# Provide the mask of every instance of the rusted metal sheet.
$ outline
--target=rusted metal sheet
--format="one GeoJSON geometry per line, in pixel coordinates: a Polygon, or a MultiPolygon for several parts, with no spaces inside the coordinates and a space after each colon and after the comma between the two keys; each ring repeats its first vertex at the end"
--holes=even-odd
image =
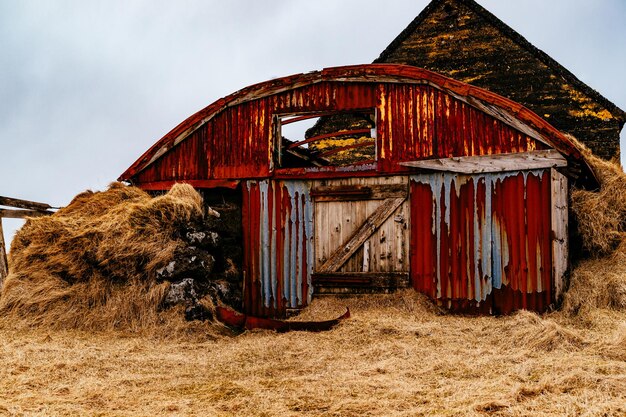
{"type": "MultiPolygon", "coordinates": [[[[187,180],[267,178],[275,174],[273,164],[274,143],[272,121],[274,114],[296,114],[371,109],[376,108],[380,116],[377,131],[379,164],[373,164],[379,173],[400,172],[397,162],[428,157],[465,156],[524,151],[552,147],[567,155],[574,161],[583,161],[581,154],[568,139],[538,116],[518,104],[497,95],[425,70],[406,66],[382,64],[331,68],[322,71],[285,77],[248,87],[216,102],[188,118],[154,145],[120,176],[120,180],[128,180],[134,183],[187,180]]],[[[314,170],[313,174],[325,173],[332,178],[338,171],[336,167],[329,167],[327,172],[322,169],[314,170]]],[[[583,163],[583,175],[593,179],[593,173],[583,163]]],[[[308,175],[305,169],[300,175],[308,175]]]]}
{"type": "Polygon", "coordinates": [[[273,115],[315,111],[328,111],[373,108],[376,102],[375,84],[349,84],[324,82],[244,103],[221,110],[209,122],[199,127],[185,140],[161,156],[157,162],[153,163],[138,173],[133,182],[137,184],[179,180],[268,178],[273,165],[274,142],[273,115]]]}
{"type": "Polygon", "coordinates": [[[192,134],[184,141],[179,144],[176,148],[160,157],[158,163],[152,164],[144,170],[136,177],[132,179],[133,183],[139,185],[146,183],[153,183],[176,180],[204,180],[210,178],[206,175],[209,171],[208,162],[207,158],[201,156],[206,155],[207,140],[206,129],[199,129],[192,134]]]}
{"type": "Polygon", "coordinates": [[[434,87],[427,85],[380,84],[379,131],[379,168],[386,172],[395,172],[405,170],[397,163],[428,158],[440,158],[461,157],[523,152],[547,148],[543,143],[524,134],[489,115],[434,87]]]}
{"type": "Polygon", "coordinates": [[[311,277],[313,262],[313,209],[309,194],[309,185],[302,181],[264,181],[247,181],[243,186],[243,208],[242,213],[244,241],[244,304],[246,313],[257,316],[284,316],[287,309],[301,308],[310,302],[312,290],[311,277]]]}
{"type": "MultiPolygon", "coordinates": [[[[393,84],[323,82],[226,108],[217,114],[207,123],[196,130],[188,138],[140,173],[135,180],[138,184],[178,180],[266,178],[271,175],[274,144],[273,115],[317,111],[342,111],[377,107],[379,116],[377,127],[378,145],[378,163],[371,166],[381,173],[390,173],[408,171],[398,163],[434,157],[439,158],[521,152],[547,148],[544,144],[432,86],[420,84],[393,84]]],[[[333,175],[337,167],[322,167],[314,170],[333,175]]],[[[357,176],[361,171],[353,171],[357,176]]]]}
{"type": "Polygon", "coordinates": [[[471,312],[505,313],[522,308],[543,311],[553,301],[551,277],[552,270],[551,243],[551,175],[548,169],[511,173],[489,174],[467,176],[448,173],[425,174],[411,177],[411,278],[414,287],[449,308],[471,312]]]}
{"type": "Polygon", "coordinates": [[[270,319],[242,314],[224,307],[218,306],[216,309],[216,315],[218,320],[227,325],[235,328],[248,330],[259,329],[273,330],[278,332],[301,331],[318,332],[330,330],[344,320],[350,318],[350,312],[348,308],[344,314],[334,319],[322,321],[291,321],[270,319]]]}
{"type": "Polygon", "coordinates": [[[171,189],[172,186],[177,183],[185,183],[190,185],[197,189],[208,189],[221,188],[236,189],[240,182],[240,180],[166,180],[168,181],[146,182],[137,184],[138,187],[147,191],[163,191],[171,189]]]}

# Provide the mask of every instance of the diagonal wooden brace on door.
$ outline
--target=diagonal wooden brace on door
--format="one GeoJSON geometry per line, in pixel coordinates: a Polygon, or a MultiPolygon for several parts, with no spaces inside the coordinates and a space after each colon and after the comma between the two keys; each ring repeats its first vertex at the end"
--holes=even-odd
{"type": "Polygon", "coordinates": [[[401,197],[397,198],[386,198],[383,202],[365,221],[352,235],[347,242],[338,248],[317,271],[319,273],[328,273],[337,272],[369,237],[378,229],[401,204],[405,201],[406,197],[401,197]]]}

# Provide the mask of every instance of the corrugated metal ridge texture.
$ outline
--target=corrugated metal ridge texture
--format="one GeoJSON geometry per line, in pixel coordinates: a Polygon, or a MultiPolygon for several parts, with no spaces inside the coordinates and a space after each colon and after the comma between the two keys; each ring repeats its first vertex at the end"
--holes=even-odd
{"type": "Polygon", "coordinates": [[[592,182],[595,180],[593,173],[584,160],[583,156],[570,140],[546,121],[525,107],[508,99],[486,90],[463,83],[430,71],[410,66],[393,64],[369,64],[362,65],[328,68],[321,71],[293,75],[253,85],[243,89],[217,101],[186,119],[151,147],[119,177],[120,181],[129,180],[187,138],[201,126],[227,108],[301,87],[326,81],[335,82],[410,83],[425,83],[458,96],[474,99],[498,107],[541,134],[553,147],[569,157],[581,162],[587,169],[592,182]]]}
{"type": "Polygon", "coordinates": [[[242,213],[244,248],[244,308],[246,313],[258,316],[284,316],[287,309],[302,308],[310,302],[312,294],[311,275],[314,262],[313,247],[313,208],[309,191],[310,183],[303,181],[284,181],[263,180],[259,181],[247,181],[243,186],[243,204],[242,213]]]}
{"type": "Polygon", "coordinates": [[[518,172],[465,175],[449,173],[422,174],[411,177],[411,277],[414,288],[449,308],[466,312],[507,313],[517,309],[545,310],[553,300],[551,242],[551,170],[531,170],[518,172]]]}

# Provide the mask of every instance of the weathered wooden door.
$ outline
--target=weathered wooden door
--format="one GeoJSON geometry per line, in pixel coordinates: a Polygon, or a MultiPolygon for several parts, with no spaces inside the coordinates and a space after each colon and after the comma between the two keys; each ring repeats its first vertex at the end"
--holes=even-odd
{"type": "Polygon", "coordinates": [[[315,181],[311,191],[311,197],[314,202],[315,260],[313,282],[316,293],[358,292],[383,292],[408,285],[409,257],[409,228],[408,177],[401,176],[373,178],[352,178],[337,180],[315,181]]]}

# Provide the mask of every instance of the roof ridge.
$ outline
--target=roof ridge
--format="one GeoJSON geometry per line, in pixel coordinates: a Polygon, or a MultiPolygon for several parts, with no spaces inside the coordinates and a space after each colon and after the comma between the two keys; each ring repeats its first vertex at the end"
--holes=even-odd
{"type": "Polygon", "coordinates": [[[432,0],[419,14],[416,18],[412,20],[406,28],[395,38],[392,41],[373,62],[375,64],[380,63],[384,63],[390,53],[400,45],[422,22],[436,7],[445,0],[432,0]]]}
{"type": "Polygon", "coordinates": [[[465,5],[486,20],[506,36],[521,47],[527,50],[534,56],[555,72],[563,77],[568,81],[581,90],[585,94],[596,100],[610,111],[613,116],[620,121],[620,130],[626,121],[626,112],[620,108],[596,90],[582,81],[574,74],[543,51],[536,47],[523,36],[474,0],[432,0],[414,20],[391,42],[373,63],[383,63],[393,51],[418,27],[434,9],[442,3],[449,1],[465,5]]]}

